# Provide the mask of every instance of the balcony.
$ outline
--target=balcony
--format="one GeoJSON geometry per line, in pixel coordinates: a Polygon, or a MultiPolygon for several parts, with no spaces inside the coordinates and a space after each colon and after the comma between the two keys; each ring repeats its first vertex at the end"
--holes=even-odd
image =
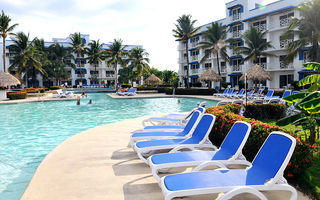
{"type": "Polygon", "coordinates": [[[261,25],[252,26],[254,27],[258,30],[262,32],[266,31],[267,29],[267,24],[259,24],[261,25]]]}
{"type": "Polygon", "coordinates": [[[198,55],[193,55],[195,56],[191,56],[191,61],[198,61],[199,57],[198,55]]]}
{"type": "Polygon", "coordinates": [[[281,40],[280,43],[280,48],[286,48],[289,43],[293,42],[293,39],[289,39],[285,40],[281,40]]]}
{"type": "Polygon", "coordinates": [[[226,73],[227,71],[226,66],[221,66],[221,73],[226,73]]]}
{"type": "Polygon", "coordinates": [[[107,79],[108,78],[112,78],[116,76],[113,74],[106,74],[107,79]]]}
{"type": "Polygon", "coordinates": [[[84,78],[85,76],[85,74],[78,73],[77,76],[79,78],[84,78]]]}
{"type": "Polygon", "coordinates": [[[231,32],[233,33],[233,37],[235,38],[239,38],[241,35],[242,31],[240,30],[236,31],[231,32]]]}
{"type": "Polygon", "coordinates": [[[238,72],[242,71],[242,66],[238,65],[234,65],[236,66],[232,66],[232,71],[234,72],[238,72]]]}
{"type": "Polygon", "coordinates": [[[232,17],[232,21],[236,21],[241,19],[241,13],[236,13],[238,14],[233,14],[232,17]]]}
{"type": "Polygon", "coordinates": [[[192,44],[191,42],[189,46],[192,48],[196,48],[198,44],[198,42],[192,42],[192,44]]]}
{"type": "Polygon", "coordinates": [[[197,74],[201,71],[198,69],[191,69],[191,73],[193,74],[197,74]]]}
{"type": "Polygon", "coordinates": [[[286,27],[288,27],[289,26],[291,22],[291,18],[284,18],[280,20],[280,26],[281,28],[286,27]]]}
{"type": "Polygon", "coordinates": [[[268,63],[267,68],[264,68],[270,71],[274,71],[289,70],[293,70],[294,68],[293,64],[285,64],[284,61],[279,61],[281,62],[276,62],[268,63]]]}
{"type": "Polygon", "coordinates": [[[267,65],[268,67],[267,63],[257,63],[258,65],[264,69],[267,69],[267,65]]]}

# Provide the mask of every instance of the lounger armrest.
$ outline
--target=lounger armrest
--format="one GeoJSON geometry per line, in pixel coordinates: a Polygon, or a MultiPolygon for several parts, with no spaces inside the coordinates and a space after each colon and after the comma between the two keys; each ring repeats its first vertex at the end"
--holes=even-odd
{"type": "Polygon", "coordinates": [[[187,149],[191,151],[195,150],[195,148],[188,146],[182,145],[180,145],[172,149],[169,153],[174,153],[180,151],[182,149],[187,149]]]}
{"type": "Polygon", "coordinates": [[[222,163],[218,161],[206,161],[208,162],[204,162],[199,165],[192,170],[194,172],[200,171],[207,167],[212,166],[216,166],[220,168],[228,170],[228,168],[222,163]]]}

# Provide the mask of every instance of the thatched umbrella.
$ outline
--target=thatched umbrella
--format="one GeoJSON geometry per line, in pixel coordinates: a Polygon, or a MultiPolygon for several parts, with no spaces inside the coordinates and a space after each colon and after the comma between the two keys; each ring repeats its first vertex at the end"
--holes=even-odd
{"type": "MultiPolygon", "coordinates": [[[[15,77],[9,73],[0,71],[0,87],[2,87],[13,86],[21,84],[21,82],[15,77]]],[[[0,90],[0,100],[4,100],[7,99],[6,92],[6,90],[0,90]]]]}
{"type": "Polygon", "coordinates": [[[152,75],[148,77],[145,81],[148,82],[161,82],[161,79],[156,76],[157,75],[152,74],[152,75]]]}
{"type": "Polygon", "coordinates": [[[221,76],[220,76],[214,71],[211,69],[209,69],[203,73],[198,79],[200,81],[212,81],[216,82],[221,81],[223,80],[221,76]]]}
{"type": "Polygon", "coordinates": [[[252,80],[256,83],[254,84],[257,85],[257,81],[273,80],[269,72],[265,71],[263,68],[256,64],[243,75],[241,76],[239,80],[245,80],[245,76],[247,76],[246,80],[252,80]]]}

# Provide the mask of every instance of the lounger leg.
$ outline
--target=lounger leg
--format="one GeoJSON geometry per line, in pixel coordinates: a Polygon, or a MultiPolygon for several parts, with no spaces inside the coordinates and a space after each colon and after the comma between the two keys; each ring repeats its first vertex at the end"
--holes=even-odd
{"type": "Polygon", "coordinates": [[[137,152],[138,157],[145,163],[148,165],[147,159],[143,156],[142,155],[140,152],[137,152]]]}
{"type": "Polygon", "coordinates": [[[235,196],[243,193],[249,193],[254,195],[260,199],[263,200],[268,200],[261,192],[251,187],[238,187],[228,192],[219,198],[217,199],[220,200],[226,200],[230,199],[235,196]]]}

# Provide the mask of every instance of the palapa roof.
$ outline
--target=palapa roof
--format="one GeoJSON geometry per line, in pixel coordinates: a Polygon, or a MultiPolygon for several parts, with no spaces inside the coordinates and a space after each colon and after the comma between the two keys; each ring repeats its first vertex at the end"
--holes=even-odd
{"type": "Polygon", "coordinates": [[[221,76],[220,76],[214,71],[211,69],[209,69],[203,73],[198,79],[200,81],[213,81],[218,82],[223,80],[221,76]]]}
{"type": "MultiPolygon", "coordinates": [[[[269,72],[265,71],[263,68],[256,64],[250,69],[246,72],[247,76],[247,80],[262,81],[268,80],[272,80],[272,78],[269,72]]],[[[240,77],[240,80],[245,80],[245,74],[240,77]]]]}
{"type": "Polygon", "coordinates": [[[18,85],[22,83],[14,76],[9,73],[0,71],[0,87],[1,87],[13,86],[18,85]]]}
{"type": "Polygon", "coordinates": [[[161,79],[156,76],[157,75],[152,74],[152,75],[148,77],[145,81],[148,82],[161,82],[161,79]]]}

